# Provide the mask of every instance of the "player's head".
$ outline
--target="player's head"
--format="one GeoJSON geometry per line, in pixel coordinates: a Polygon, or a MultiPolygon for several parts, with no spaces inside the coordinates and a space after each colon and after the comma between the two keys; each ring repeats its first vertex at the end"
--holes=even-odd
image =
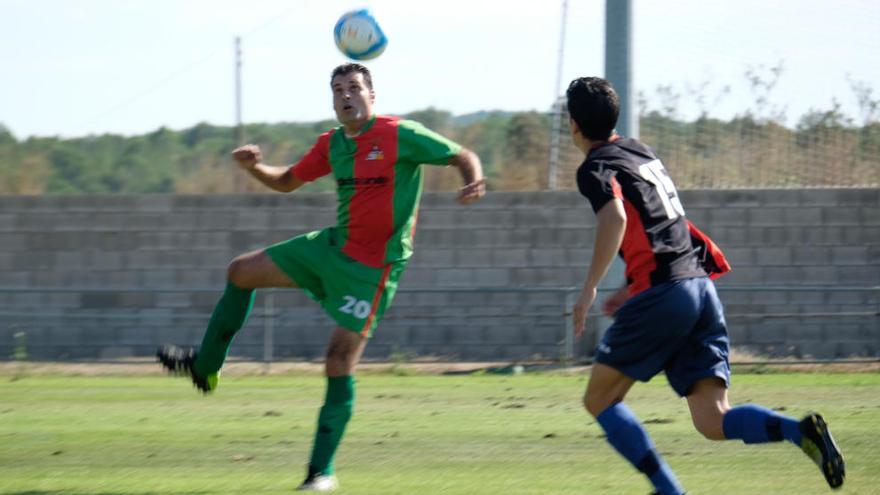
{"type": "Polygon", "coordinates": [[[365,121],[373,115],[373,105],[375,98],[370,71],[363,65],[355,63],[348,63],[336,67],[331,74],[331,88],[333,92],[333,104],[338,120],[344,124],[354,124],[365,121]]]}
{"type": "Polygon", "coordinates": [[[617,123],[620,105],[618,96],[609,82],[601,78],[595,77],[581,77],[572,81],[567,90],[567,106],[571,121],[573,133],[579,133],[585,138],[591,141],[603,141],[610,138],[617,123]]]}

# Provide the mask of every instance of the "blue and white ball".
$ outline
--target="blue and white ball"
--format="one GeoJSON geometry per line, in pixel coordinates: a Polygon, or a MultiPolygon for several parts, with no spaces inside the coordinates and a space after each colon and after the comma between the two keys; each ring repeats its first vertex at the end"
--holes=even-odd
{"type": "Polygon", "coordinates": [[[342,53],[353,60],[368,60],[378,57],[386,48],[388,40],[376,20],[368,10],[364,9],[344,13],[336,24],[334,30],[335,43],[342,53]]]}

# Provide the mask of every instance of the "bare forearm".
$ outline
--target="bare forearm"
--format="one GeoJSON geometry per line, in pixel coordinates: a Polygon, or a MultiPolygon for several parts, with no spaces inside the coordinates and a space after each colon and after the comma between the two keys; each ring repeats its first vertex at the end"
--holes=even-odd
{"type": "Polygon", "coordinates": [[[584,283],[584,288],[592,289],[596,288],[606,273],[618,252],[621,245],[626,225],[626,217],[622,205],[619,200],[613,200],[604,206],[597,216],[597,224],[594,251],[586,279],[584,283]]]}
{"type": "Polygon", "coordinates": [[[273,166],[262,163],[258,163],[247,169],[252,176],[266,186],[274,190],[281,192],[289,192],[299,187],[302,184],[290,172],[290,167],[277,166],[273,166]]]}
{"type": "Polygon", "coordinates": [[[242,168],[259,181],[268,187],[277,191],[284,192],[290,192],[305,184],[291,173],[291,167],[278,167],[267,165],[262,162],[262,153],[258,145],[248,144],[233,150],[232,157],[238,164],[242,168]]]}
{"type": "Polygon", "coordinates": [[[458,200],[460,204],[467,204],[477,201],[485,195],[486,187],[481,165],[479,158],[476,154],[467,149],[462,149],[461,152],[450,160],[450,165],[457,168],[462,178],[464,185],[459,189],[458,200]]]}
{"type": "Polygon", "coordinates": [[[483,175],[481,163],[478,156],[468,149],[462,149],[461,152],[450,160],[450,165],[457,168],[463,180],[463,185],[468,185],[474,183],[483,179],[483,175]]]}

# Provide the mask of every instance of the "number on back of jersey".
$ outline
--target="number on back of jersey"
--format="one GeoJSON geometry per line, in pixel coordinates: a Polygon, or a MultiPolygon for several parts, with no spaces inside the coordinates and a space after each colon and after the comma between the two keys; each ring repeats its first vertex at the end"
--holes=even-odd
{"type": "Polygon", "coordinates": [[[685,213],[675,187],[668,173],[660,160],[656,159],[639,167],[639,172],[644,179],[654,185],[656,189],[669,219],[674,219],[684,215],[685,213]]]}

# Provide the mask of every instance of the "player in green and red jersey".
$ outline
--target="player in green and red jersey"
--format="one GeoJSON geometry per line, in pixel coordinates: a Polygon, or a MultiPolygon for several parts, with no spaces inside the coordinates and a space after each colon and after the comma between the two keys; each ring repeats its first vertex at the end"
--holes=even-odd
{"type": "Polygon", "coordinates": [[[330,76],[335,114],[342,125],[320,136],[309,152],[294,166],[274,167],[263,164],[259,147],[249,144],[233,151],[233,158],[256,179],[274,190],[288,193],[322,176],[332,174],[338,184],[337,226],[301,235],[272,246],[236,257],[229,266],[227,287],[213,314],[199,351],[166,346],[159,349],[158,358],[171,371],[189,376],[197,387],[206,393],[216,388],[218,375],[235,333],[244,325],[253,303],[254,289],[270,287],[300,287],[320,304],[338,325],[333,332],[326,353],[325,371],[329,381],[324,404],[321,410],[307,476],[299,490],[332,491],[338,486],[334,473],[333,458],[353,409],[355,383],[352,374],[369,337],[391,302],[411,252],[422,185],[421,164],[451,165],[457,168],[465,185],[459,190],[458,201],[464,204],[480,199],[486,192],[479,158],[472,152],[413,121],[373,114],[374,94],[370,71],[360,64],[347,64],[337,67],[330,76]]]}

